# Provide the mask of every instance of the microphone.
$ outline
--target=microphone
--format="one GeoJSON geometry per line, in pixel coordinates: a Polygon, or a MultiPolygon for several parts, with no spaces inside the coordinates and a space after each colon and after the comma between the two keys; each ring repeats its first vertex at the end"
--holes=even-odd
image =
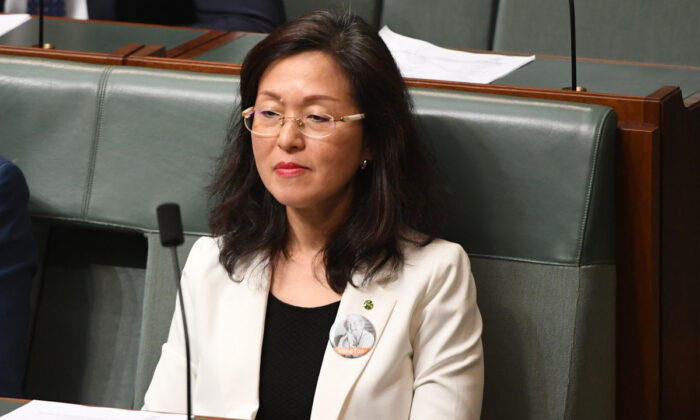
{"type": "Polygon", "coordinates": [[[187,392],[187,420],[192,419],[191,377],[190,368],[190,352],[189,337],[183,297],[180,281],[180,271],[176,247],[184,243],[182,222],[181,218],[179,205],[175,203],[164,203],[158,206],[156,210],[161,242],[163,246],[171,249],[175,275],[175,281],[179,298],[184,332],[186,356],[187,392]]]}
{"type": "Polygon", "coordinates": [[[39,27],[38,40],[38,44],[32,46],[44,49],[52,49],[56,48],[50,43],[44,43],[44,0],[39,0],[39,27]]]}
{"type": "Polygon", "coordinates": [[[576,66],[576,49],[575,26],[575,15],[574,0],[569,0],[570,21],[570,25],[571,53],[571,67],[572,82],[571,87],[564,88],[564,90],[571,90],[579,92],[583,92],[587,91],[585,88],[577,85],[576,66]]]}

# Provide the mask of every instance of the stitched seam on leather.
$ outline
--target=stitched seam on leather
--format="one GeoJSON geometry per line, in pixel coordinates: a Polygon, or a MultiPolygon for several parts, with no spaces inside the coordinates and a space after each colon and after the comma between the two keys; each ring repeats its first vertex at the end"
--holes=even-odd
{"type": "Polygon", "coordinates": [[[603,128],[607,126],[610,114],[613,110],[609,110],[605,115],[602,124],[597,125],[595,132],[595,138],[596,140],[590,162],[591,168],[587,190],[583,216],[581,221],[581,225],[579,231],[579,239],[577,247],[577,254],[576,263],[580,265],[582,258],[584,241],[589,229],[589,224],[590,208],[593,201],[592,196],[593,192],[593,188],[596,183],[598,174],[597,167],[599,159],[598,152],[602,142],[602,138],[603,128]]]}
{"type": "Polygon", "coordinates": [[[564,411],[561,418],[568,418],[572,417],[566,415],[570,412],[571,404],[570,398],[573,396],[571,389],[572,383],[571,373],[573,368],[574,355],[576,340],[576,335],[579,318],[579,309],[581,294],[581,268],[579,268],[577,293],[574,316],[574,325],[572,333],[570,350],[569,353],[569,365],[567,375],[567,394],[565,400],[564,411]]]}
{"type": "Polygon", "coordinates": [[[99,142],[103,117],[103,107],[106,94],[106,87],[107,81],[112,70],[111,66],[105,67],[105,69],[100,79],[97,98],[97,107],[95,119],[95,124],[93,134],[92,148],[90,157],[90,161],[86,183],[85,195],[83,201],[83,206],[81,216],[85,217],[87,214],[91,197],[94,180],[94,172],[96,163],[97,151],[99,146],[99,142]]]}
{"type": "MultiPolygon", "coordinates": [[[[121,223],[105,222],[88,219],[84,217],[74,217],[58,216],[46,214],[40,214],[37,213],[30,215],[34,218],[43,219],[51,221],[66,222],[70,222],[74,224],[80,224],[84,226],[95,226],[116,228],[117,229],[138,232],[156,233],[160,231],[156,228],[146,228],[135,225],[130,225],[121,223]]],[[[210,232],[206,231],[193,231],[187,230],[183,232],[187,234],[203,236],[212,236],[210,232]]]]}
{"type": "Polygon", "coordinates": [[[472,253],[467,251],[469,258],[479,258],[495,260],[506,261],[529,263],[543,265],[555,266],[570,267],[580,267],[576,262],[567,263],[569,262],[558,262],[541,260],[526,258],[511,257],[485,254],[472,253]]]}

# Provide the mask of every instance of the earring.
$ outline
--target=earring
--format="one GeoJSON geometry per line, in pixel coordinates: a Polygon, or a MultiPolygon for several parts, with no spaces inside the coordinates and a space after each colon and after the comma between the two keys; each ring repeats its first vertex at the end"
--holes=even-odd
{"type": "Polygon", "coordinates": [[[364,159],[361,164],[360,166],[360,170],[365,170],[367,167],[369,163],[369,161],[368,159],[364,159]]]}

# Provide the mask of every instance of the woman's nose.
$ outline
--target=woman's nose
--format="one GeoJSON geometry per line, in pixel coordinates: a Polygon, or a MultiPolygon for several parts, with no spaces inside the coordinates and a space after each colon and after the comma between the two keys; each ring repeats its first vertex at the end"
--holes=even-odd
{"type": "Polygon", "coordinates": [[[293,150],[299,150],[304,148],[304,140],[303,135],[300,131],[298,126],[299,122],[297,119],[288,117],[281,121],[282,126],[279,134],[277,140],[278,147],[288,151],[293,150]]]}

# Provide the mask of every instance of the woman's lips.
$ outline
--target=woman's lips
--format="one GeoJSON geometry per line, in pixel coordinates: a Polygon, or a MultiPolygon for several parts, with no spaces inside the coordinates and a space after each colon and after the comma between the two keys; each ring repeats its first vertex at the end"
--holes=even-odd
{"type": "Polygon", "coordinates": [[[305,167],[292,162],[280,162],[275,165],[274,169],[277,174],[283,176],[294,176],[299,175],[305,172],[305,171],[309,169],[305,167]]]}

